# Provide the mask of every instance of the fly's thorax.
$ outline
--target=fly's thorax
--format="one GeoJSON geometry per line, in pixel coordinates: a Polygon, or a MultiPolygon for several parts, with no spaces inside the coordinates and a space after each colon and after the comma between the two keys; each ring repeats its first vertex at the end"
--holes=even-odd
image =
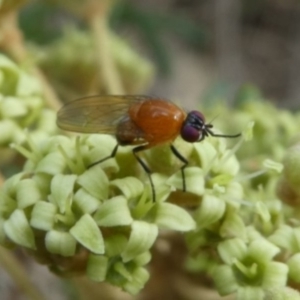
{"type": "Polygon", "coordinates": [[[153,99],[132,106],[129,111],[130,118],[136,125],[144,134],[143,136],[148,143],[152,145],[164,144],[164,143],[173,141],[180,133],[181,126],[185,119],[186,114],[183,110],[173,103],[171,102],[159,99],[153,99]]]}
{"type": "Polygon", "coordinates": [[[135,145],[145,143],[145,141],[143,137],[143,132],[134,124],[128,116],[122,119],[118,124],[116,130],[116,138],[119,144],[122,145],[135,145]]]}

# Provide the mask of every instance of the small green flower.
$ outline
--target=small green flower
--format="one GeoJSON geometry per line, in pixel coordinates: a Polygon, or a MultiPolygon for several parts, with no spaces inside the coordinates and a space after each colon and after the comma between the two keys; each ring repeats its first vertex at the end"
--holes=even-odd
{"type": "MultiPolygon", "coordinates": [[[[209,114],[212,118],[219,114],[221,117],[215,119],[214,124],[226,132],[231,132],[239,128],[244,128],[245,124],[254,123],[253,130],[254,139],[250,142],[244,143],[237,152],[237,157],[243,161],[243,170],[250,172],[256,171],[261,168],[262,162],[266,159],[271,159],[280,162],[285,154],[287,147],[299,141],[299,129],[300,121],[299,114],[285,110],[276,108],[272,103],[267,101],[252,87],[245,85],[238,94],[238,98],[242,99],[239,103],[238,107],[234,109],[230,109],[223,103],[213,106],[209,114]],[[276,121],[273,120],[276,115],[276,121]]],[[[246,134],[244,139],[247,140],[246,134]]],[[[247,136],[251,137],[248,133],[247,136]]]]}
{"type": "Polygon", "coordinates": [[[218,252],[222,260],[225,264],[216,267],[213,273],[213,277],[217,288],[221,295],[225,295],[237,292],[237,299],[262,299],[265,294],[265,291],[273,288],[284,287],[287,281],[288,267],[284,264],[279,262],[273,261],[274,256],[280,252],[280,249],[262,237],[247,243],[240,238],[235,238],[223,241],[218,246],[218,252]]]}

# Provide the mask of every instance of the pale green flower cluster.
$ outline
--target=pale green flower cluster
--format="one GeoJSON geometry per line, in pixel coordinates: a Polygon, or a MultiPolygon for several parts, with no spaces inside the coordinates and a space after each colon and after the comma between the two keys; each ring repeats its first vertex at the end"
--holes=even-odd
{"type": "Polygon", "coordinates": [[[148,177],[135,158],[130,147],[120,147],[116,156],[90,168],[91,164],[109,155],[116,144],[115,138],[107,135],[88,135],[79,137],[49,136],[50,129],[55,126],[54,117],[45,117],[39,84],[5,57],[0,56],[0,106],[3,146],[13,143],[14,148],[27,158],[23,171],[6,180],[0,190],[0,243],[8,247],[17,246],[27,249],[40,262],[49,266],[52,271],[63,276],[83,274],[94,281],[111,283],[132,294],[137,294],[144,286],[150,276],[147,268],[151,260],[151,250],[161,230],[184,232],[188,253],[185,266],[192,272],[203,273],[213,281],[218,292],[222,295],[235,294],[237,300],[270,299],[300,299],[299,293],[291,287],[299,283],[300,263],[299,223],[300,175],[300,148],[295,137],[299,122],[299,116],[277,110],[268,104],[256,101],[244,103],[237,112],[218,107],[214,110],[221,115],[218,122],[225,133],[236,133],[238,128],[243,132],[242,137],[231,141],[231,147],[227,146],[228,140],[210,137],[199,143],[190,144],[178,139],[173,144],[189,162],[185,170],[186,192],[182,192],[183,185],[180,161],[172,153],[168,145],[153,148],[140,154],[153,172],[152,176],[156,198],[155,203],[148,177]],[[278,115],[275,125],[263,119],[272,116],[278,115]],[[30,133],[26,134],[23,129],[29,127],[30,133]],[[288,144],[295,145],[286,151],[288,144]],[[251,141],[253,128],[254,137],[251,141]]]}
{"type": "MultiPolygon", "coordinates": [[[[187,211],[180,207],[165,201],[177,184],[179,179],[158,174],[153,175],[157,200],[156,204],[152,200],[152,194],[148,183],[145,184],[145,175],[136,161],[132,160],[133,156],[131,149],[121,149],[117,156],[91,168],[87,168],[91,163],[109,154],[116,142],[112,137],[103,135],[92,135],[82,138],[69,138],[62,136],[56,136],[38,143],[29,140],[30,148],[16,146],[28,159],[23,171],[7,180],[1,190],[0,199],[1,212],[0,217],[1,244],[14,244],[29,249],[39,260],[48,265],[54,271],[62,275],[84,273],[91,279],[97,281],[107,281],[133,294],[138,293],[150,276],[145,266],[151,258],[150,251],[158,235],[159,229],[168,229],[180,231],[190,231],[196,227],[195,222],[187,211]],[[121,164],[131,164],[120,171],[121,164]]],[[[191,167],[187,169],[187,183],[193,193],[203,194],[204,184],[201,168],[191,167]]]]}
{"type": "Polygon", "coordinates": [[[297,251],[287,260],[279,259],[290,244],[282,239],[280,231],[285,221],[285,216],[291,216],[290,212],[274,193],[277,180],[283,165],[266,159],[261,167],[268,179],[260,188],[250,188],[251,175],[243,174],[235,154],[242,143],[251,144],[253,122],[243,129],[243,135],[230,150],[225,139],[208,138],[200,143],[189,144],[177,138],[174,145],[189,161],[185,174],[187,193],[182,192],[183,183],[180,169],[181,163],[172,153],[168,146],[157,147],[143,153],[144,160],[154,172],[152,176],[157,200],[153,203],[153,196],[147,175],[133,156],[131,147],[121,147],[116,156],[90,168],[90,164],[110,154],[116,143],[114,137],[103,135],[89,135],[78,138],[55,136],[38,142],[28,138],[28,146],[15,146],[27,159],[23,172],[8,179],[2,187],[0,195],[0,243],[9,246],[16,245],[27,249],[54,272],[61,275],[85,274],[92,280],[109,282],[133,294],[139,293],[149,278],[147,267],[151,260],[150,252],[161,229],[185,232],[189,255],[185,264],[189,270],[195,272],[204,272],[212,277],[219,294],[224,295],[235,293],[238,300],[267,299],[275,294],[286,297],[293,294],[294,299],[298,299],[299,294],[286,286],[290,273],[297,274],[297,251]]]}
{"type": "MultiPolygon", "coordinates": [[[[4,151],[12,143],[20,143],[25,141],[27,134],[24,129],[28,129],[33,139],[40,139],[56,132],[55,119],[55,113],[52,111],[44,108],[44,103],[41,88],[39,83],[35,78],[24,71],[18,66],[6,57],[0,54],[0,140],[0,146],[4,151]]],[[[4,160],[8,159],[7,156],[1,155],[4,160]]]]}
{"type": "MultiPolygon", "coordinates": [[[[291,289],[299,283],[300,266],[299,259],[299,243],[297,235],[299,230],[300,168],[300,148],[297,142],[299,135],[299,115],[277,109],[270,104],[259,101],[242,103],[240,110],[235,111],[218,107],[211,115],[221,115],[219,122],[227,131],[232,129],[232,124],[242,124],[242,121],[256,120],[253,130],[254,138],[251,142],[244,143],[237,152],[240,162],[241,169],[235,180],[241,185],[239,198],[232,197],[231,201],[225,198],[226,208],[222,217],[187,234],[187,243],[191,253],[186,262],[187,268],[193,272],[202,272],[212,276],[217,290],[221,295],[236,294],[236,299],[244,300],[261,299],[300,299],[300,295],[296,289],[291,289]],[[289,150],[287,146],[295,144],[289,150]],[[284,164],[270,160],[274,159],[284,164]]],[[[234,191],[236,196],[238,190],[235,186],[234,191]]],[[[217,207],[210,211],[217,212],[217,207]]],[[[220,194],[219,200],[224,197],[220,194]]]]}
{"type": "Polygon", "coordinates": [[[296,111],[292,112],[288,110],[276,108],[272,103],[265,100],[256,88],[250,85],[245,85],[240,91],[237,97],[238,107],[234,109],[230,108],[221,101],[208,111],[210,118],[215,118],[213,123],[225,132],[230,132],[237,128],[243,127],[243,124],[252,121],[256,124],[253,129],[253,134],[255,137],[251,143],[243,144],[237,153],[238,158],[242,161],[243,165],[251,169],[255,169],[255,162],[260,162],[266,158],[271,158],[280,161],[286,152],[286,148],[300,139],[299,129],[300,125],[300,113],[296,111]]]}
{"type": "MultiPolygon", "coordinates": [[[[187,244],[191,253],[186,262],[187,268],[193,272],[203,272],[212,277],[218,291],[221,295],[236,294],[236,299],[242,300],[265,299],[272,289],[280,289],[281,293],[289,293],[289,290],[285,290],[288,278],[289,268],[286,262],[278,259],[282,252],[279,246],[271,240],[271,236],[284,221],[284,209],[282,204],[275,194],[274,187],[270,180],[268,186],[255,189],[242,185],[237,175],[235,179],[227,187],[227,192],[211,199],[205,206],[206,194],[203,198],[199,209],[207,208],[208,222],[202,214],[197,223],[197,230],[187,233],[187,244]],[[214,208],[212,199],[216,202],[214,208]]],[[[270,172],[279,172],[281,168],[280,164],[264,162],[270,172]]],[[[298,294],[296,299],[300,299],[298,294]]]]}
{"type": "MultiPolygon", "coordinates": [[[[39,64],[53,82],[53,84],[62,95],[72,92],[74,97],[88,94],[95,84],[98,91],[99,89],[96,80],[99,73],[97,69],[95,47],[95,42],[91,33],[73,28],[68,28],[60,39],[48,46],[42,47],[32,47],[32,51],[37,58],[39,64]]],[[[153,65],[147,60],[134,51],[128,43],[120,37],[109,31],[109,40],[111,52],[117,68],[124,90],[129,94],[140,93],[147,89],[152,82],[155,71],[153,65]]],[[[103,77],[99,79],[101,84],[100,89],[105,89],[103,77]]]]}
{"type": "Polygon", "coordinates": [[[236,115],[239,120],[237,124],[241,123],[243,119],[247,121],[249,119],[255,122],[254,132],[255,139],[252,145],[241,147],[240,152],[241,158],[246,158],[254,155],[259,156],[265,155],[267,157],[272,157],[272,159],[278,160],[282,159],[287,147],[294,141],[292,140],[299,138],[300,114],[298,113],[294,114],[290,111],[282,109],[278,109],[270,103],[263,101],[248,101],[241,106],[236,115]]]}

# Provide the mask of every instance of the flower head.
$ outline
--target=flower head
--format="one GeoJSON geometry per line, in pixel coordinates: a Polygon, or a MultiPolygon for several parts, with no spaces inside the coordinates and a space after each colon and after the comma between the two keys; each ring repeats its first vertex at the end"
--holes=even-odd
{"type": "Polygon", "coordinates": [[[97,281],[108,281],[132,293],[138,293],[150,276],[145,268],[151,256],[149,252],[157,237],[159,228],[163,228],[181,231],[189,231],[195,229],[195,222],[187,211],[171,203],[165,202],[174,187],[173,183],[167,184],[164,176],[153,176],[157,194],[157,203],[153,202],[149,183],[145,182],[146,176],[140,169],[130,149],[123,148],[115,157],[88,169],[91,163],[109,154],[115,141],[112,137],[103,135],[92,135],[81,138],[69,138],[62,136],[56,136],[40,141],[29,141],[29,147],[14,146],[28,158],[23,171],[7,180],[1,190],[0,201],[2,209],[0,213],[1,233],[1,244],[6,245],[14,244],[29,249],[39,260],[50,266],[51,270],[61,275],[84,274],[97,281]],[[130,167],[120,167],[131,161],[130,167]]]}
{"type": "Polygon", "coordinates": [[[274,256],[279,253],[280,249],[268,241],[261,237],[247,243],[238,238],[230,239],[220,243],[218,247],[218,252],[220,256],[225,264],[219,266],[215,268],[213,275],[217,289],[221,295],[226,295],[235,292],[237,293],[237,299],[260,299],[264,295],[266,290],[280,287],[284,288],[287,281],[288,269],[286,264],[274,261],[274,256]]]}
{"type": "MultiPolygon", "coordinates": [[[[40,85],[38,81],[6,57],[4,55],[0,55],[0,129],[1,133],[0,140],[0,146],[4,149],[8,149],[8,146],[12,143],[20,143],[25,141],[29,132],[32,140],[41,139],[50,135],[56,132],[56,127],[54,122],[55,118],[55,112],[44,108],[44,102],[40,85]],[[23,129],[28,129],[28,133],[27,131],[23,129]]],[[[3,161],[7,160],[7,156],[1,155],[3,161]]]]}

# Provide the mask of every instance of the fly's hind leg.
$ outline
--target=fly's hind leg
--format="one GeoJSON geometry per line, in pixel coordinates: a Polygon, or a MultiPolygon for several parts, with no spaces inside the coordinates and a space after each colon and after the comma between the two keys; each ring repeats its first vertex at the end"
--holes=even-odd
{"type": "Polygon", "coordinates": [[[186,189],[185,171],[184,173],[184,171],[186,167],[188,164],[188,160],[184,157],[182,155],[171,143],[170,147],[172,152],[183,164],[183,166],[181,168],[181,172],[183,184],[183,190],[185,193],[186,189]]]}
{"type": "Polygon", "coordinates": [[[107,160],[108,159],[115,157],[116,154],[119,146],[119,144],[117,144],[114,148],[110,155],[107,156],[103,158],[102,159],[95,162],[89,165],[88,168],[90,168],[94,166],[107,160]]]}
{"type": "Polygon", "coordinates": [[[151,175],[151,173],[152,173],[150,169],[145,163],[138,155],[137,153],[145,150],[149,148],[149,144],[145,145],[142,145],[137,147],[133,149],[133,153],[135,157],[144,170],[147,174],[150,182],[153,198],[153,202],[157,201],[156,200],[156,197],[155,190],[153,182],[151,175]]]}

